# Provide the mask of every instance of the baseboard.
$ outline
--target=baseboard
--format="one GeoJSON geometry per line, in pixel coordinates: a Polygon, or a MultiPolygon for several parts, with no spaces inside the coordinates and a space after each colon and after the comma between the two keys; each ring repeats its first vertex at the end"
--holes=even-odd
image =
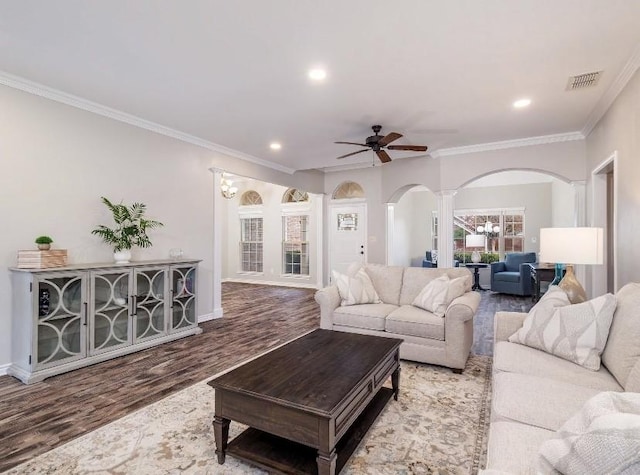
{"type": "Polygon", "coordinates": [[[223,309],[221,308],[217,308],[211,313],[206,314],[198,316],[198,323],[202,323],[208,321],[220,318],[222,318],[223,314],[223,309]]]}
{"type": "Polygon", "coordinates": [[[224,282],[228,282],[241,283],[254,284],[274,286],[287,287],[301,288],[314,289],[319,289],[318,285],[309,283],[292,281],[266,281],[249,279],[237,278],[226,278],[221,280],[224,282]]]}
{"type": "Polygon", "coordinates": [[[0,376],[6,375],[8,374],[8,370],[11,366],[11,364],[3,364],[5,365],[0,365],[0,376]]]}

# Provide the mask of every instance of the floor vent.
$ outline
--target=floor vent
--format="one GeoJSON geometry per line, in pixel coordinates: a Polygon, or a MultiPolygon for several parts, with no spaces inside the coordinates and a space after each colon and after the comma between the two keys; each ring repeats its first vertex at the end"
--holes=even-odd
{"type": "Polygon", "coordinates": [[[593,72],[569,77],[566,90],[570,91],[573,90],[582,89],[596,86],[601,76],[603,71],[593,72]]]}

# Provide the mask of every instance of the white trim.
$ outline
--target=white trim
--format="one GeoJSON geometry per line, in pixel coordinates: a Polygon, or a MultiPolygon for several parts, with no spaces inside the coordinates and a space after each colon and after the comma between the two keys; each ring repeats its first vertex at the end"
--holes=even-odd
{"type": "Polygon", "coordinates": [[[282,216],[286,216],[309,215],[312,211],[312,205],[311,201],[304,201],[306,202],[288,203],[281,203],[281,212],[282,216]]]}
{"type": "Polygon", "coordinates": [[[638,69],[640,66],[640,44],[639,42],[634,51],[629,59],[611,85],[601,97],[592,110],[581,132],[584,137],[588,136],[596,125],[604,115],[638,69]]]}
{"type": "Polygon", "coordinates": [[[198,316],[198,323],[200,323],[223,317],[222,316],[222,308],[220,308],[215,311],[211,313],[198,316]]]}
{"type": "Polygon", "coordinates": [[[250,284],[267,285],[271,286],[290,287],[296,288],[319,289],[321,288],[321,283],[317,284],[314,284],[302,282],[300,281],[304,279],[296,278],[291,278],[287,276],[291,280],[286,282],[276,281],[267,281],[247,279],[235,278],[227,278],[223,279],[223,282],[243,283],[250,284]]]}
{"type": "Polygon", "coordinates": [[[448,156],[506,149],[546,144],[579,140],[586,139],[582,132],[571,132],[569,133],[564,133],[502,141],[494,142],[465,146],[448,148],[438,150],[431,153],[431,157],[438,158],[448,156]]]}
{"type": "Polygon", "coordinates": [[[264,214],[264,204],[260,205],[239,205],[237,213],[241,219],[248,218],[262,218],[264,214]]]}
{"type": "Polygon", "coordinates": [[[394,256],[393,252],[394,248],[395,224],[395,203],[387,203],[387,207],[385,215],[386,219],[385,221],[386,229],[386,241],[387,239],[385,262],[388,267],[394,265],[394,256]]]}
{"type": "Polygon", "coordinates": [[[323,287],[324,279],[323,245],[324,247],[323,236],[324,231],[323,222],[324,195],[318,195],[318,197],[315,201],[315,213],[316,239],[314,244],[316,248],[316,282],[319,288],[323,287]]]}
{"type": "MultiPolygon", "coordinates": [[[[370,162],[359,162],[359,163],[331,166],[317,169],[323,172],[328,173],[346,171],[360,169],[368,168],[372,168],[377,165],[374,165],[370,162]]],[[[381,164],[377,166],[382,166],[381,164]]]]}
{"type": "Polygon", "coordinates": [[[80,109],[169,137],[213,151],[292,175],[296,170],[229,148],[159,124],[103,105],[26,79],[0,70],[0,84],[80,109]]]}
{"type": "Polygon", "coordinates": [[[506,207],[502,208],[478,208],[454,209],[454,216],[469,215],[475,215],[473,216],[488,214],[499,214],[518,213],[522,213],[524,214],[526,210],[525,207],[506,207]]]}
{"type": "Polygon", "coordinates": [[[8,370],[11,365],[12,364],[3,364],[5,365],[0,365],[0,376],[3,376],[8,374],[8,370]]]}

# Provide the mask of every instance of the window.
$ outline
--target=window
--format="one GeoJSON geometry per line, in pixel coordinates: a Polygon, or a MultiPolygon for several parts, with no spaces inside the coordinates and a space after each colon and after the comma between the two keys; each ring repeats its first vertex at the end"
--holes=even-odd
{"type": "Polygon", "coordinates": [[[363,188],[357,183],[350,181],[346,181],[339,185],[334,192],[332,198],[335,199],[341,199],[364,198],[365,195],[363,188]]]}
{"type": "Polygon", "coordinates": [[[253,190],[250,190],[245,192],[242,196],[240,200],[240,206],[262,205],[263,203],[261,196],[259,193],[253,190]]]}
{"type": "Polygon", "coordinates": [[[253,217],[249,218],[240,218],[241,226],[240,255],[241,271],[246,272],[263,272],[263,218],[259,217],[253,217]]]}
{"type": "Polygon", "coordinates": [[[283,274],[288,275],[309,275],[309,253],[308,230],[309,217],[306,215],[287,215],[283,217],[283,274]]]}
{"type": "Polygon", "coordinates": [[[283,203],[296,203],[305,202],[309,201],[308,193],[294,188],[290,188],[283,194],[283,203]]]}
{"type": "Polygon", "coordinates": [[[524,249],[524,214],[506,214],[503,216],[504,222],[504,252],[522,252],[524,249]]]}

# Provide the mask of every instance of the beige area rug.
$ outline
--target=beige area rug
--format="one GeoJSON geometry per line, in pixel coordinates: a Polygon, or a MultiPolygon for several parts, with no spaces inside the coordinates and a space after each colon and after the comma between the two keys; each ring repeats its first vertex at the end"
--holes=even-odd
{"type": "MultiPolygon", "coordinates": [[[[474,474],[484,465],[489,411],[491,363],[489,357],[471,356],[463,374],[457,376],[450,369],[402,361],[399,401],[390,401],[341,473],[346,474],[474,474]]],[[[10,474],[213,474],[260,474],[264,472],[228,456],[224,465],[219,465],[215,456],[212,423],[214,411],[214,390],[205,383],[201,382],[77,439],[10,470],[10,474]]],[[[245,427],[231,422],[230,439],[239,434],[245,427]]]]}

